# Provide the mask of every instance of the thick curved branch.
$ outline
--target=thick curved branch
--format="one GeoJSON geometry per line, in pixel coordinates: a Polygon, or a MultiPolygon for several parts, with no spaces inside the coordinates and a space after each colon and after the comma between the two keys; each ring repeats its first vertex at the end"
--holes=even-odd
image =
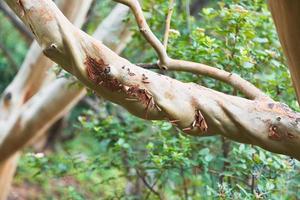
{"type": "Polygon", "coordinates": [[[271,100],[267,95],[257,88],[252,84],[239,76],[239,75],[231,73],[203,64],[193,62],[174,59],[167,56],[166,49],[164,46],[155,35],[151,30],[147,23],[140,5],[138,0],[113,0],[126,5],[130,7],[136,19],[138,25],[142,34],[145,38],[155,50],[159,56],[159,60],[158,67],[172,70],[189,72],[202,75],[211,77],[224,82],[232,86],[236,89],[242,92],[247,98],[252,99],[264,99],[271,100]]]}
{"type": "Polygon", "coordinates": [[[300,144],[300,114],[294,112],[285,105],[273,101],[261,100],[250,100],[225,94],[191,83],[184,83],[168,77],[139,67],[120,57],[100,42],[76,28],[70,23],[50,0],[18,0],[22,2],[20,6],[16,1],[9,1],[10,6],[15,10],[22,10],[25,15],[21,17],[28,25],[32,26],[38,40],[47,56],[75,75],[83,84],[94,90],[100,95],[124,107],[132,113],[142,118],[157,120],[168,119],[186,132],[198,136],[208,136],[218,133],[236,141],[260,146],[270,151],[287,155],[300,159],[298,148],[300,144]]]}

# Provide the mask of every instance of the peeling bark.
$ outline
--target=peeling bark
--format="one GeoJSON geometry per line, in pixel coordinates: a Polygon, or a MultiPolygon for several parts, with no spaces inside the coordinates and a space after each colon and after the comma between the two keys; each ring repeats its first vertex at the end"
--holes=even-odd
{"type": "Polygon", "coordinates": [[[206,136],[220,134],[239,142],[257,145],[270,151],[287,155],[300,159],[300,153],[298,149],[300,141],[299,137],[300,131],[298,122],[300,115],[283,104],[275,102],[269,98],[252,100],[224,94],[192,83],[183,83],[171,78],[139,67],[120,57],[100,42],[76,28],[69,22],[50,0],[19,0],[20,4],[13,0],[6,0],[14,11],[23,10],[20,16],[27,25],[32,27],[38,41],[46,55],[74,75],[85,85],[96,91],[100,95],[124,107],[135,115],[145,119],[158,120],[175,120],[179,128],[185,129],[188,134],[199,136],[206,136]],[[88,72],[89,67],[97,73],[91,78],[88,72]],[[207,127],[199,122],[200,117],[204,121],[207,127]],[[281,139],[274,139],[273,135],[279,135],[281,139]],[[93,59],[93,67],[88,61],[93,59]],[[147,76],[147,83],[142,82],[147,76]],[[192,126],[199,123],[201,126],[192,126]]]}

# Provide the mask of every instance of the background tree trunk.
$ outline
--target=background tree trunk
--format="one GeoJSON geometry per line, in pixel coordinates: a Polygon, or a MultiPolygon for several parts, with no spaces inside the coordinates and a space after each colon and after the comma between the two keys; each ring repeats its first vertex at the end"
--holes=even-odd
{"type": "MultiPolygon", "coordinates": [[[[54,63],[42,54],[42,50],[36,42],[33,42],[25,60],[20,70],[14,80],[4,92],[4,98],[1,99],[0,116],[1,123],[0,130],[3,130],[6,123],[16,111],[41,89],[44,85],[49,83],[54,78],[53,74],[47,73],[47,71],[54,63]]],[[[85,16],[88,10],[92,0],[76,0],[71,3],[66,0],[61,0],[57,3],[66,16],[77,26],[81,26],[85,20],[85,16]]],[[[17,165],[20,153],[18,152],[0,163],[0,200],[6,199],[17,165]]],[[[1,4],[5,8],[3,1],[1,4]]]]}
{"type": "Polygon", "coordinates": [[[284,52],[287,58],[289,68],[293,82],[294,87],[296,91],[298,102],[300,102],[300,38],[299,40],[300,34],[300,0],[269,0],[268,3],[274,20],[280,41],[284,52]]]}
{"type": "MultiPolygon", "coordinates": [[[[57,112],[52,112],[53,115],[46,116],[50,118],[44,118],[40,115],[36,114],[32,115],[34,119],[43,119],[37,124],[41,124],[40,128],[36,129],[28,129],[32,138],[24,132],[21,131],[17,134],[23,134],[26,139],[22,140],[20,144],[23,145],[29,142],[31,143],[38,137],[44,134],[47,129],[51,125],[62,116],[69,112],[72,107],[84,96],[86,92],[84,88],[80,87],[71,87],[70,89],[70,84],[74,83],[73,79],[67,80],[69,79],[61,78],[56,80],[51,83],[46,87],[41,88],[40,91],[31,98],[30,101],[23,105],[22,104],[22,108],[26,107],[27,104],[29,104],[29,108],[28,112],[33,109],[35,112],[39,112],[46,113],[42,110],[46,109],[43,105],[44,100],[51,102],[51,104],[45,103],[44,105],[47,106],[47,110],[49,109],[53,111],[56,109],[51,109],[51,105],[54,107],[58,107],[57,112]],[[41,97],[34,98],[39,95],[41,97]]],[[[127,14],[129,9],[125,6],[118,4],[113,10],[109,16],[100,24],[95,33],[94,36],[100,40],[102,40],[114,49],[120,53],[126,45],[126,43],[130,40],[132,32],[126,27],[123,20],[127,14]],[[115,26],[111,27],[107,27],[107,23],[111,23],[115,26]]],[[[8,160],[3,161],[3,165],[7,166],[10,163],[12,163],[12,158],[8,160]]],[[[9,185],[8,179],[3,176],[3,182],[9,185]]],[[[15,144],[14,140],[11,140],[13,144],[15,144]]],[[[17,152],[18,149],[13,150],[17,152]]],[[[13,153],[12,150],[9,154],[13,153]]],[[[14,169],[13,167],[10,169],[14,169]]],[[[16,161],[15,166],[16,168],[16,161]]]]}
{"type": "Polygon", "coordinates": [[[9,193],[11,185],[17,165],[20,152],[16,153],[3,162],[0,163],[0,200],[5,200],[7,197],[9,193]]]}

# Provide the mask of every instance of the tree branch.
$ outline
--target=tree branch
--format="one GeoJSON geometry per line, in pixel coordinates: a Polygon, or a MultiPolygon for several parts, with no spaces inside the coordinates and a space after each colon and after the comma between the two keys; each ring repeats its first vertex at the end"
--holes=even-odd
{"type": "Polygon", "coordinates": [[[151,30],[146,21],[139,3],[137,0],[113,0],[124,4],[130,7],[136,19],[138,25],[142,34],[145,38],[155,50],[159,58],[158,66],[162,69],[167,69],[172,70],[189,72],[197,74],[211,77],[224,82],[232,86],[236,89],[240,91],[247,97],[250,99],[264,99],[271,100],[269,97],[249,82],[243,79],[236,74],[231,73],[203,64],[187,61],[173,59],[168,56],[165,48],[151,30]]]}
{"type": "Polygon", "coordinates": [[[146,179],[145,175],[140,173],[139,169],[136,168],[136,172],[138,176],[143,182],[146,187],[147,188],[148,188],[150,192],[151,192],[155,195],[160,199],[164,199],[162,198],[160,193],[154,189],[154,186],[156,185],[151,186],[146,179]]]}
{"type": "Polygon", "coordinates": [[[25,26],[24,25],[17,17],[9,8],[4,1],[0,1],[0,9],[10,20],[19,31],[25,38],[28,43],[32,42],[34,38],[33,34],[29,31],[29,29],[25,26]]]}
{"type": "Polygon", "coordinates": [[[164,48],[167,50],[168,39],[169,37],[169,33],[171,21],[172,16],[174,8],[174,0],[169,0],[169,7],[167,16],[166,20],[165,31],[163,43],[164,48]]]}
{"type": "Polygon", "coordinates": [[[295,89],[299,105],[300,103],[300,61],[300,40],[298,39],[300,34],[300,24],[298,20],[300,17],[300,1],[294,0],[285,1],[273,0],[268,0],[268,2],[273,19],[276,26],[278,35],[285,55],[286,55],[288,63],[288,68],[289,68],[293,83],[293,86],[295,89]]]}
{"type": "Polygon", "coordinates": [[[171,78],[139,67],[120,57],[100,42],[76,28],[70,23],[50,0],[19,0],[21,4],[14,1],[7,0],[12,9],[16,11],[27,25],[31,26],[45,54],[79,79],[85,85],[96,91],[96,93],[124,107],[136,116],[151,120],[176,120],[178,127],[190,134],[200,136],[209,136],[217,133],[239,142],[257,145],[270,151],[287,155],[300,159],[300,153],[298,149],[300,142],[300,114],[293,111],[283,104],[264,99],[250,100],[225,94],[191,83],[183,83],[171,78]]]}
{"type": "Polygon", "coordinates": [[[10,53],[8,49],[6,49],[6,48],[1,42],[0,44],[0,50],[2,51],[6,58],[8,62],[10,62],[12,66],[13,70],[13,71],[15,74],[18,70],[18,66],[16,62],[13,58],[13,57],[10,53]]]}

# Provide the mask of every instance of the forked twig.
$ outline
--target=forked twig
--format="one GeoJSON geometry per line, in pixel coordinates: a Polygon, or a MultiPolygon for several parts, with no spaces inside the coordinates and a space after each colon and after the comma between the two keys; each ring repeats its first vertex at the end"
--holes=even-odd
{"type": "Polygon", "coordinates": [[[202,75],[211,77],[218,80],[222,81],[232,86],[236,89],[242,92],[247,98],[252,99],[263,99],[271,101],[273,100],[270,98],[260,90],[252,84],[238,75],[216,68],[209,66],[204,64],[181,60],[172,59],[167,55],[166,50],[164,46],[154,34],[151,30],[146,21],[142,10],[138,0],[113,0],[126,5],[130,7],[136,19],[136,21],[140,29],[141,33],[144,37],[155,50],[159,58],[158,66],[162,69],[167,69],[171,70],[184,71],[202,75]]]}

